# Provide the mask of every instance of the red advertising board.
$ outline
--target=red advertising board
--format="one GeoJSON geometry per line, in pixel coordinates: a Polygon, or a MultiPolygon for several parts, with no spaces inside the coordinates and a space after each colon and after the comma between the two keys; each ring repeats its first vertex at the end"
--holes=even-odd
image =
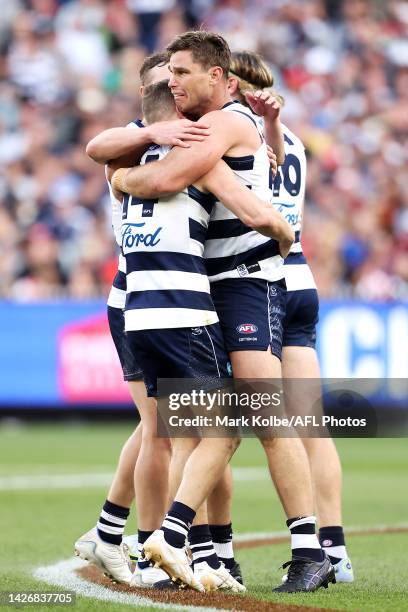
{"type": "Polygon", "coordinates": [[[123,380],[123,376],[119,360],[110,334],[106,314],[89,317],[82,321],[69,324],[61,330],[58,340],[58,378],[61,400],[71,403],[122,403],[131,401],[127,385],[123,380]]]}

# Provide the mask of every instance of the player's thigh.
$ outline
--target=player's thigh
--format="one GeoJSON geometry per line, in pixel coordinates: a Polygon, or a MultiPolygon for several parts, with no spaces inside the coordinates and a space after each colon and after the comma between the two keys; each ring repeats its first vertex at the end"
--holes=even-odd
{"type": "Polygon", "coordinates": [[[230,357],[234,378],[268,379],[281,378],[281,363],[279,358],[271,352],[270,347],[266,350],[262,350],[234,351],[230,353],[230,357]]]}
{"type": "MultiPolygon", "coordinates": [[[[322,395],[319,364],[317,354],[314,348],[300,346],[289,346],[283,347],[282,356],[282,368],[285,404],[285,408],[288,415],[305,416],[315,416],[316,422],[320,423],[323,412],[322,395]]],[[[313,435],[319,436],[325,432],[314,428],[300,431],[307,437],[313,435]]]]}
{"type": "Polygon", "coordinates": [[[129,381],[128,385],[130,393],[135,404],[139,411],[155,410],[157,404],[155,399],[147,396],[146,387],[142,379],[135,381],[129,381]]]}
{"type": "Polygon", "coordinates": [[[122,368],[124,379],[126,381],[141,381],[143,377],[143,373],[135,355],[130,346],[127,334],[125,332],[124,314],[122,309],[109,306],[107,308],[108,321],[111,334],[122,368]]]}
{"type": "Polygon", "coordinates": [[[312,348],[304,346],[284,346],[282,350],[282,374],[284,378],[314,378],[318,379],[320,376],[320,368],[316,350],[312,348]]]}

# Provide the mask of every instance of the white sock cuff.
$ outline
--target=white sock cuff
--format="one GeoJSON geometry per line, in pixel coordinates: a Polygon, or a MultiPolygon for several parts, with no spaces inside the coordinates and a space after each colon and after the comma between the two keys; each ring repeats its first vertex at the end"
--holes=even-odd
{"type": "Polygon", "coordinates": [[[300,548],[307,548],[320,549],[321,547],[318,540],[317,536],[314,534],[292,534],[291,539],[291,546],[293,550],[300,548]]]}
{"type": "Polygon", "coordinates": [[[232,541],[231,542],[223,543],[215,543],[214,541],[214,548],[218,557],[226,558],[231,559],[229,558],[234,558],[233,546],[232,541]]]}
{"type": "Polygon", "coordinates": [[[98,521],[97,526],[98,529],[103,532],[113,535],[122,535],[124,530],[124,526],[119,527],[113,527],[105,524],[98,521]]]}
{"type": "Polygon", "coordinates": [[[116,516],[109,513],[104,510],[102,510],[100,516],[106,520],[110,522],[117,524],[115,525],[125,526],[128,519],[124,519],[116,516]]]}
{"type": "Polygon", "coordinates": [[[162,528],[168,529],[179,533],[185,536],[187,536],[188,530],[187,528],[175,523],[170,520],[165,519],[162,524],[162,528]]]}
{"type": "Polygon", "coordinates": [[[329,555],[333,557],[336,557],[342,559],[348,558],[346,547],[343,545],[339,545],[341,546],[332,546],[328,547],[322,546],[324,551],[329,555]]]}

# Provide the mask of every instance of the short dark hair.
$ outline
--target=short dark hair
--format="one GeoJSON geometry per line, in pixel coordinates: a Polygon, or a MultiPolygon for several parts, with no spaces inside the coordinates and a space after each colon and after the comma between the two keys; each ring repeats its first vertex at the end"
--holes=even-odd
{"type": "Polygon", "coordinates": [[[224,77],[227,80],[230,67],[231,56],[231,52],[227,42],[223,37],[215,33],[202,30],[190,31],[176,37],[167,47],[167,51],[170,56],[179,51],[191,51],[194,62],[200,64],[203,68],[207,69],[213,66],[218,66],[223,69],[224,77]]]}
{"type": "Polygon", "coordinates": [[[145,83],[146,74],[153,68],[157,66],[163,66],[167,64],[169,60],[168,53],[164,52],[160,52],[149,56],[145,58],[140,68],[139,73],[141,83],[144,85],[145,83]]]}
{"type": "Polygon", "coordinates": [[[170,89],[169,89],[167,80],[163,80],[146,87],[142,101],[142,108],[143,116],[148,124],[151,124],[164,118],[175,112],[175,101],[170,89]]]}

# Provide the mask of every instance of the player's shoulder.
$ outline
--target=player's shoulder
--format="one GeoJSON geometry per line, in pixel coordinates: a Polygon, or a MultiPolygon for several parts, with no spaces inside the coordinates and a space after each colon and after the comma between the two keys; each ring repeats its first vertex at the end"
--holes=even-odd
{"type": "Polygon", "coordinates": [[[234,101],[234,102],[229,103],[219,110],[214,110],[207,113],[201,117],[202,121],[207,123],[211,126],[217,126],[217,129],[231,130],[236,126],[243,126],[250,125],[248,118],[255,124],[251,112],[239,103],[234,101]],[[225,112],[226,110],[231,111],[237,111],[235,112],[225,112]]]}
{"type": "Polygon", "coordinates": [[[127,124],[125,127],[134,128],[141,128],[145,127],[143,123],[140,119],[135,119],[127,124]]]}

